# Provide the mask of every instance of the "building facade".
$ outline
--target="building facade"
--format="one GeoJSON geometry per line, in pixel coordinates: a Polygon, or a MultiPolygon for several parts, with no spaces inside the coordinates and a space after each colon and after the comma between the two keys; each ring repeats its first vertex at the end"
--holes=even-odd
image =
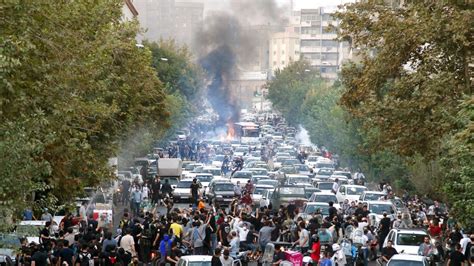
{"type": "Polygon", "coordinates": [[[285,32],[280,32],[272,34],[271,38],[269,42],[269,64],[273,75],[276,70],[285,68],[287,66],[292,62],[300,60],[300,40],[299,33],[292,31],[293,27],[285,29],[285,32]]]}
{"type": "Polygon", "coordinates": [[[319,71],[322,77],[331,80],[336,79],[339,71],[344,60],[348,58],[349,54],[349,45],[344,42],[336,41],[337,35],[335,30],[331,30],[330,25],[337,27],[339,23],[333,17],[331,11],[323,8],[316,9],[301,9],[300,32],[300,49],[301,57],[309,62],[312,67],[318,71],[319,71]]]}

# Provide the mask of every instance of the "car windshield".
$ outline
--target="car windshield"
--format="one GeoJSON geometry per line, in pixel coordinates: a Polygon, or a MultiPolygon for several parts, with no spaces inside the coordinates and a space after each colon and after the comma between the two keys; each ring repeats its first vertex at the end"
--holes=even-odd
{"type": "Polygon", "coordinates": [[[179,181],[177,178],[165,178],[165,180],[168,180],[169,184],[173,185],[177,185],[179,181]]]}
{"type": "Polygon", "coordinates": [[[331,201],[335,203],[337,203],[337,199],[335,195],[316,195],[314,202],[324,202],[329,203],[331,201]]]}
{"type": "Polygon", "coordinates": [[[203,173],[209,173],[215,176],[219,176],[221,174],[221,170],[219,169],[205,169],[204,168],[203,173]]]}
{"type": "Polygon", "coordinates": [[[367,188],[361,187],[347,187],[347,194],[350,195],[361,195],[366,189],[367,188]]]}
{"type": "Polygon", "coordinates": [[[299,197],[297,196],[304,197],[304,188],[298,187],[284,187],[280,188],[280,195],[286,196],[299,197]]]}
{"type": "Polygon", "coordinates": [[[213,178],[213,176],[203,175],[199,175],[195,177],[197,178],[195,179],[197,179],[201,182],[210,182],[213,178]]]}
{"type": "Polygon", "coordinates": [[[316,166],[316,168],[332,168],[334,167],[332,163],[317,163],[316,166]]]}
{"type": "Polygon", "coordinates": [[[329,205],[314,205],[310,204],[312,205],[307,205],[304,211],[305,213],[310,214],[315,213],[317,209],[320,209],[321,213],[325,216],[329,215],[329,205]]]}
{"type": "Polygon", "coordinates": [[[177,188],[190,188],[190,187],[192,183],[192,181],[182,181],[177,184],[177,188]]]}
{"type": "Polygon", "coordinates": [[[256,187],[253,193],[253,194],[262,195],[267,188],[262,188],[256,187]]]}
{"type": "Polygon", "coordinates": [[[248,148],[243,147],[239,147],[235,149],[235,152],[248,152],[248,148]]]}
{"type": "Polygon", "coordinates": [[[276,180],[266,179],[262,179],[264,180],[260,180],[256,183],[258,184],[269,185],[273,185],[271,186],[276,187],[278,185],[278,181],[276,180]]]}
{"type": "Polygon", "coordinates": [[[366,193],[364,199],[366,201],[376,200],[381,199],[379,198],[383,196],[383,194],[377,193],[366,193]]]}
{"type": "Polygon", "coordinates": [[[265,169],[253,169],[252,172],[255,175],[268,175],[268,171],[265,169]]]}
{"type": "Polygon", "coordinates": [[[276,158],[275,162],[282,162],[288,160],[288,157],[280,157],[276,158]]]}
{"type": "Polygon", "coordinates": [[[284,167],[280,169],[280,171],[286,174],[296,174],[296,169],[293,167],[284,167]]]}
{"type": "Polygon", "coordinates": [[[307,161],[310,162],[316,162],[317,161],[317,157],[310,157],[312,156],[308,157],[307,161]]]}
{"type": "Polygon", "coordinates": [[[390,204],[369,204],[370,212],[375,213],[380,215],[384,213],[384,212],[389,213],[391,213],[392,207],[392,205],[390,204]]]}
{"type": "Polygon", "coordinates": [[[23,237],[29,236],[30,237],[35,237],[39,236],[39,234],[43,226],[35,225],[18,225],[16,229],[16,234],[23,237]]]}
{"type": "Polygon", "coordinates": [[[252,177],[252,173],[250,172],[237,172],[231,177],[236,178],[250,178],[252,177]]]}
{"type": "Polygon", "coordinates": [[[318,186],[319,189],[324,190],[332,190],[333,183],[319,183],[318,186]]]}
{"type": "Polygon", "coordinates": [[[299,162],[298,160],[294,159],[288,159],[283,161],[283,165],[291,165],[298,164],[299,162]]]}
{"type": "Polygon", "coordinates": [[[397,239],[396,241],[397,245],[417,246],[422,245],[420,244],[424,242],[425,235],[426,236],[428,235],[420,234],[412,234],[404,233],[400,233],[397,235],[397,239]]]}
{"type": "Polygon", "coordinates": [[[423,262],[419,261],[415,261],[399,260],[393,260],[393,259],[386,265],[391,266],[422,266],[424,265],[423,262]]]}
{"type": "Polygon", "coordinates": [[[205,262],[190,262],[189,261],[188,266],[211,266],[211,262],[207,262],[207,261],[205,262]]]}
{"type": "Polygon", "coordinates": [[[310,179],[307,177],[291,177],[288,182],[291,183],[310,183],[310,179]]]}
{"type": "Polygon", "coordinates": [[[16,249],[21,247],[21,243],[18,236],[13,234],[0,234],[0,248],[12,249],[16,249]]]}
{"type": "Polygon", "coordinates": [[[299,171],[308,171],[310,170],[308,166],[306,165],[296,165],[295,168],[299,171]]]}
{"type": "Polygon", "coordinates": [[[231,183],[219,183],[214,186],[214,191],[233,191],[234,189],[234,185],[231,183]]]}

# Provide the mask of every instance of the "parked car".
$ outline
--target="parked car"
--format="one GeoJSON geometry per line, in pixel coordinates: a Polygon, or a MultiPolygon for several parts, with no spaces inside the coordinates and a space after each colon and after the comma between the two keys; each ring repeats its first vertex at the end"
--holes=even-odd
{"type": "Polygon", "coordinates": [[[418,253],[419,246],[424,242],[424,238],[429,236],[425,230],[419,229],[392,229],[384,240],[383,247],[386,247],[389,240],[393,242],[392,246],[396,249],[398,253],[402,252],[406,254],[412,254],[417,255],[418,253]]]}
{"type": "Polygon", "coordinates": [[[279,184],[280,183],[276,180],[272,179],[261,179],[257,181],[256,185],[269,185],[273,187],[274,188],[276,188],[279,184]]]}

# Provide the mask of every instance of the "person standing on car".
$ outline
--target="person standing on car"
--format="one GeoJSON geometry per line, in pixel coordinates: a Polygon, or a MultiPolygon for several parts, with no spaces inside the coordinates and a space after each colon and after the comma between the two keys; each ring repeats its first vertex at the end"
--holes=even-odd
{"type": "Polygon", "coordinates": [[[190,189],[192,197],[192,201],[193,207],[196,207],[198,204],[199,197],[199,193],[200,185],[198,183],[196,178],[194,178],[191,185],[190,184],[190,189]]]}
{"type": "Polygon", "coordinates": [[[169,180],[167,179],[165,179],[165,183],[163,184],[162,185],[161,190],[163,197],[172,196],[171,193],[172,195],[172,188],[170,184],[169,185],[169,180]]]}
{"type": "Polygon", "coordinates": [[[332,191],[335,195],[336,194],[339,188],[339,182],[338,178],[335,178],[334,182],[332,186],[332,191]]]}

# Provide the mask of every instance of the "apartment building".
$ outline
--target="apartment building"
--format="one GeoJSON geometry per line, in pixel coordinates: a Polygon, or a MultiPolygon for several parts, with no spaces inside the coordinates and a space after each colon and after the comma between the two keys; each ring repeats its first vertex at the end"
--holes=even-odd
{"type": "Polygon", "coordinates": [[[301,57],[309,62],[313,68],[320,72],[321,76],[329,80],[333,80],[337,78],[338,73],[343,62],[349,55],[349,46],[347,43],[336,41],[337,35],[335,30],[331,30],[330,25],[336,26],[337,28],[338,23],[332,16],[333,11],[329,9],[320,8],[316,9],[301,9],[300,26],[300,49],[301,57]]]}

